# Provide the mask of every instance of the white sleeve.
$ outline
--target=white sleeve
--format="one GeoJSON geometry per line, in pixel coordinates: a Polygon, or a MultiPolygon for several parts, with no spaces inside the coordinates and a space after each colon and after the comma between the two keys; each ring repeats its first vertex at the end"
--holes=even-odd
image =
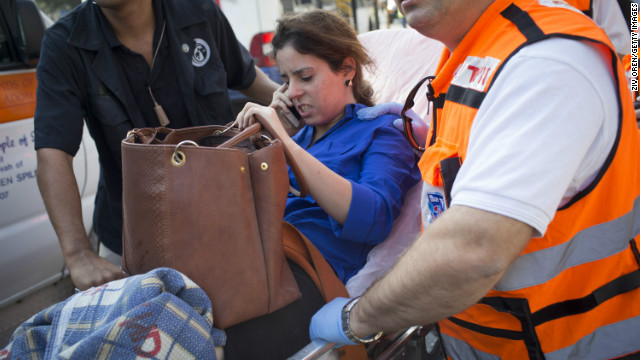
{"type": "Polygon", "coordinates": [[[481,105],[472,126],[466,158],[458,174],[452,190],[452,205],[464,205],[504,215],[526,223],[542,235],[555,214],[556,209],[591,182],[604,162],[615,140],[618,118],[617,98],[608,58],[599,49],[578,41],[554,38],[528,46],[515,55],[505,66],[481,105]]]}
{"type": "Polygon", "coordinates": [[[631,53],[631,35],[623,14],[619,6],[612,0],[592,0],[593,17],[594,21],[603,29],[611,40],[618,54],[625,55],[631,53]]]}

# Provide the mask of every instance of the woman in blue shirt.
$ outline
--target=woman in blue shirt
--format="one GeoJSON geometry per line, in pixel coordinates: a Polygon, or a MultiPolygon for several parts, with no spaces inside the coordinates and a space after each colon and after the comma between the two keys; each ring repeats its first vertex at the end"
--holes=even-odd
{"type": "MultiPolygon", "coordinates": [[[[391,125],[395,117],[387,115],[373,120],[360,120],[356,114],[358,110],[373,105],[371,87],[363,81],[363,66],[370,66],[372,62],[350,25],[338,15],[322,10],[315,10],[280,19],[272,42],[280,71],[285,83],[274,94],[271,106],[267,107],[248,103],[235,120],[242,129],[257,121],[268,122],[295,159],[308,185],[310,195],[303,199],[289,194],[284,219],[298,228],[320,251],[331,265],[340,279],[345,282],[364,266],[369,250],[387,237],[403,203],[405,194],[420,178],[413,150],[400,132],[391,125]],[[278,115],[291,113],[288,107],[296,108],[305,124],[293,137],[289,136],[278,115]]],[[[224,350],[226,359],[285,359],[310,342],[308,330],[311,317],[324,303],[322,296],[304,270],[289,262],[301,293],[301,299],[273,313],[225,329],[228,337],[224,350]]],[[[298,186],[290,171],[289,177],[293,186],[298,186]]]]}
{"type": "MultiPolygon", "coordinates": [[[[342,18],[328,11],[316,10],[280,20],[272,42],[276,58],[284,83],[274,95],[271,107],[265,107],[255,104],[248,104],[237,117],[238,126],[243,129],[257,120],[270,123],[300,166],[302,174],[308,183],[310,195],[304,199],[289,195],[284,220],[296,226],[320,251],[332,266],[340,279],[345,282],[364,266],[368,252],[387,237],[395,218],[399,215],[405,194],[420,178],[414,153],[402,134],[391,125],[396,116],[385,115],[373,120],[360,120],[356,114],[359,109],[373,105],[371,88],[363,79],[363,66],[370,66],[372,61],[358,40],[355,32],[342,18]],[[275,111],[290,113],[289,107],[294,107],[306,125],[290,138],[275,111]]],[[[295,186],[295,180],[290,172],[291,181],[295,186]]]]}

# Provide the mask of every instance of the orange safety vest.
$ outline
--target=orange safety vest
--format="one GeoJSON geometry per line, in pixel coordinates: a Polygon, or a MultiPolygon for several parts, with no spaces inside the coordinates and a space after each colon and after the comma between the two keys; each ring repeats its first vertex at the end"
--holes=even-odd
{"type": "Polygon", "coordinates": [[[527,44],[553,37],[559,37],[586,41],[600,47],[610,55],[618,91],[619,115],[617,137],[605,164],[591,184],[558,210],[543,237],[533,238],[495,286],[479,302],[463,312],[438,322],[448,356],[458,359],[604,359],[622,356],[640,351],[640,259],[635,241],[640,240],[640,134],[637,130],[633,106],[622,66],[613,47],[604,32],[585,17],[570,9],[540,5],[553,0],[496,0],[477,21],[453,53],[445,49],[435,77],[429,85],[429,97],[436,109],[428,138],[428,146],[419,163],[426,185],[443,188],[447,201],[457,172],[466,157],[469,133],[476,114],[493,82],[512,55],[527,44]],[[467,71],[466,77],[461,75],[459,71],[467,71]]]}

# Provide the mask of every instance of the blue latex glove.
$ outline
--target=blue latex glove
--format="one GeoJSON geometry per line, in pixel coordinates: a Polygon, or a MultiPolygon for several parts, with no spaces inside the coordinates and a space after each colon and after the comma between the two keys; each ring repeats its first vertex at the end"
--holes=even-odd
{"type": "MultiPolygon", "coordinates": [[[[402,132],[403,131],[403,123],[401,118],[401,112],[404,106],[403,104],[392,102],[375,105],[376,106],[360,109],[356,114],[360,120],[373,120],[383,115],[387,115],[388,114],[397,116],[399,119],[394,120],[393,124],[395,128],[402,132]]],[[[429,128],[429,124],[424,121],[420,116],[411,109],[409,109],[406,113],[412,120],[411,124],[418,143],[423,145],[425,144],[429,128]]]]}
{"type": "Polygon", "coordinates": [[[357,111],[356,115],[359,119],[364,120],[373,120],[383,115],[390,114],[395,115],[399,118],[401,116],[401,112],[404,106],[404,104],[393,102],[388,102],[375,105],[372,107],[366,107],[357,111]]]}
{"type": "Polygon", "coordinates": [[[350,299],[338,297],[326,304],[312,317],[309,331],[311,340],[322,339],[335,344],[338,347],[344,345],[354,345],[355,343],[348,339],[344,333],[342,326],[342,310],[350,299]]]}

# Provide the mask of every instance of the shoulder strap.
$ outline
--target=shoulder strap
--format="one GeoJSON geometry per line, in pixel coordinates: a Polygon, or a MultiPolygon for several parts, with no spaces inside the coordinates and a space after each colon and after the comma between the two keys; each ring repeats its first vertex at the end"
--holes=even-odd
{"type": "MultiPolygon", "coordinates": [[[[286,257],[304,269],[314,282],[317,287],[322,294],[327,303],[337,297],[349,297],[347,290],[324,257],[314,245],[297,229],[292,225],[283,221],[283,242],[286,257]]],[[[368,359],[366,349],[362,343],[361,345],[345,346],[340,349],[339,356],[339,360],[364,360],[368,359]]]]}
{"type": "Polygon", "coordinates": [[[324,257],[319,251],[301,232],[292,225],[283,221],[283,239],[285,254],[286,257],[304,269],[314,282],[322,294],[326,302],[328,302],[337,297],[349,297],[348,293],[345,286],[339,279],[329,264],[324,257]]]}

